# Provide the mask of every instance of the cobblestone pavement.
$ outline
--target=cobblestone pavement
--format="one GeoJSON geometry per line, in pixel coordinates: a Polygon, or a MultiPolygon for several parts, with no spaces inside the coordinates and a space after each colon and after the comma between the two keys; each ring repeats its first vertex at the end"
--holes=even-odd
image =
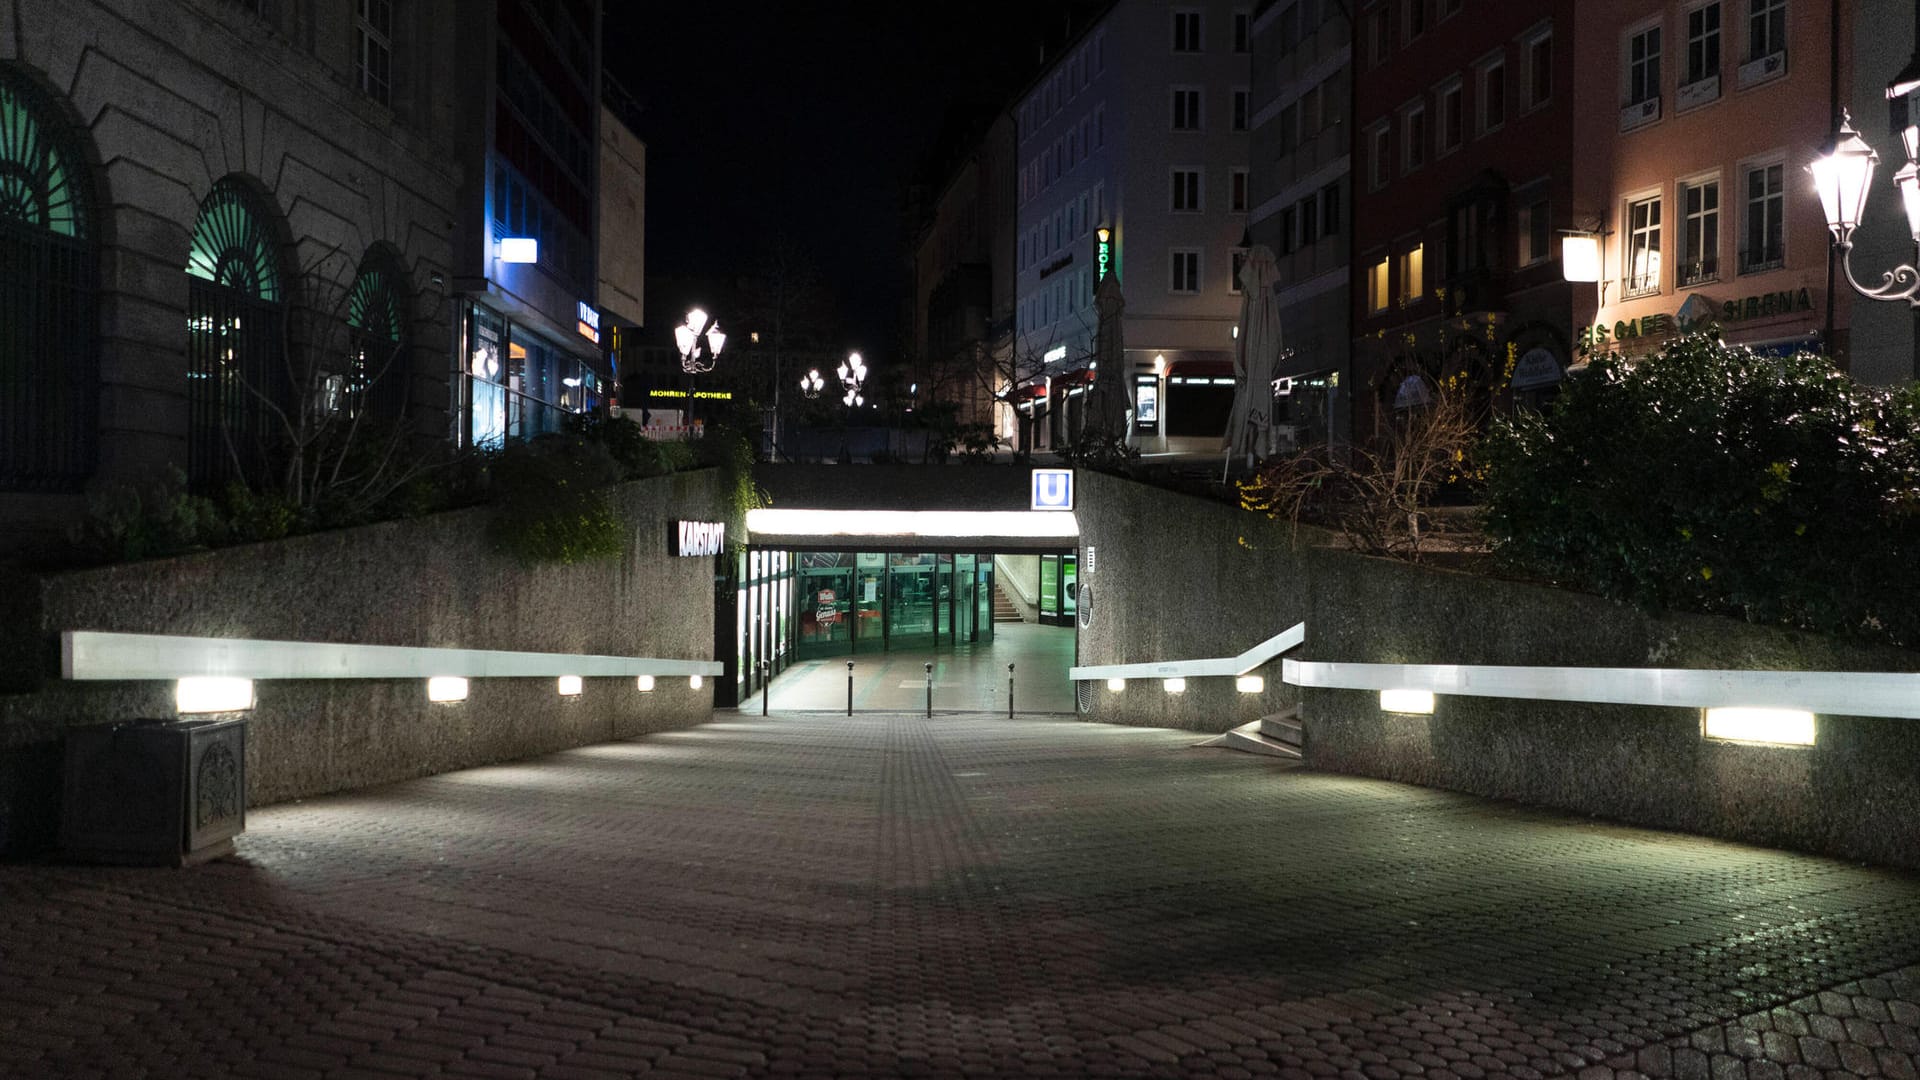
{"type": "Polygon", "coordinates": [[[1913,1079],[1920,1037],[1920,879],[1794,854],[1599,824],[1436,791],[1305,771],[1255,756],[1190,748],[1194,735],[1035,718],[811,715],[748,719],[257,811],[236,859],[186,872],[41,866],[0,868],[0,1075],[11,1077],[543,1077],[1280,1075],[1290,1080],[1645,1075],[1704,1080],[1817,1080],[1847,1073],[1913,1079]]]}

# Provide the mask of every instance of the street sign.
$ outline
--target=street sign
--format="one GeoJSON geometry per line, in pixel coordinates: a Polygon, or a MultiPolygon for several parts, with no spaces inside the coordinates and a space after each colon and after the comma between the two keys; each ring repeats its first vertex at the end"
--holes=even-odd
{"type": "Polygon", "coordinates": [[[1068,511],[1073,509],[1073,471],[1069,469],[1056,469],[1034,468],[1032,472],[1031,509],[1037,511],[1068,511]]]}

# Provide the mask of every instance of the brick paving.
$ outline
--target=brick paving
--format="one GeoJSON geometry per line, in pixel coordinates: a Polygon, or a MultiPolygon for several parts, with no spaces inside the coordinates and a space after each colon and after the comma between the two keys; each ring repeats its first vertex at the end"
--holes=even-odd
{"type": "Polygon", "coordinates": [[[257,811],[235,859],[185,872],[50,866],[0,867],[0,1076],[195,1078],[913,1076],[1271,1076],[1352,1080],[1649,1076],[1707,1080],[1823,1080],[1849,1074],[1913,1080],[1920,1046],[1920,878],[1825,859],[1607,825],[1436,791],[1306,771],[1260,757],[1191,748],[1192,734],[1045,718],[808,715],[731,718],[700,728],[257,811]]]}

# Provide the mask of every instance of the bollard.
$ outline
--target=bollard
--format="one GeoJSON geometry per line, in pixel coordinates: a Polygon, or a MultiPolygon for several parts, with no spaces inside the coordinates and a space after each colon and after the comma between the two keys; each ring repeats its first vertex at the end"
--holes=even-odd
{"type": "Polygon", "coordinates": [[[847,714],[850,718],[853,714],[854,682],[854,661],[847,661],[847,714]]]}
{"type": "Polygon", "coordinates": [[[760,664],[761,669],[762,711],[763,718],[768,715],[770,692],[770,661],[762,660],[760,664]]]}
{"type": "Polygon", "coordinates": [[[933,712],[933,665],[930,661],[924,665],[926,676],[926,717],[931,720],[933,712]]]}
{"type": "Polygon", "coordinates": [[[1011,721],[1014,717],[1014,674],[1015,664],[1010,662],[1008,665],[1009,679],[1008,708],[1008,716],[1011,721]]]}

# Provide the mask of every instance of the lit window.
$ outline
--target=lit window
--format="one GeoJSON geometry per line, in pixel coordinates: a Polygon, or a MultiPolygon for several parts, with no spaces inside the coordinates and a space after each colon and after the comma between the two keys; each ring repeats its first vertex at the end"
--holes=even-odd
{"type": "Polygon", "coordinates": [[[1375,312],[1384,311],[1390,304],[1390,263],[1384,257],[1371,267],[1368,277],[1368,292],[1370,309],[1375,312]]]}
{"type": "Polygon", "coordinates": [[[1629,225],[1626,293],[1630,298],[1660,292],[1661,226],[1662,214],[1661,200],[1658,196],[1630,203],[1628,210],[1629,225]]]}
{"type": "Polygon", "coordinates": [[[1401,256],[1401,292],[1403,299],[1410,302],[1419,299],[1424,295],[1424,245],[1416,245],[1401,256]]]}

